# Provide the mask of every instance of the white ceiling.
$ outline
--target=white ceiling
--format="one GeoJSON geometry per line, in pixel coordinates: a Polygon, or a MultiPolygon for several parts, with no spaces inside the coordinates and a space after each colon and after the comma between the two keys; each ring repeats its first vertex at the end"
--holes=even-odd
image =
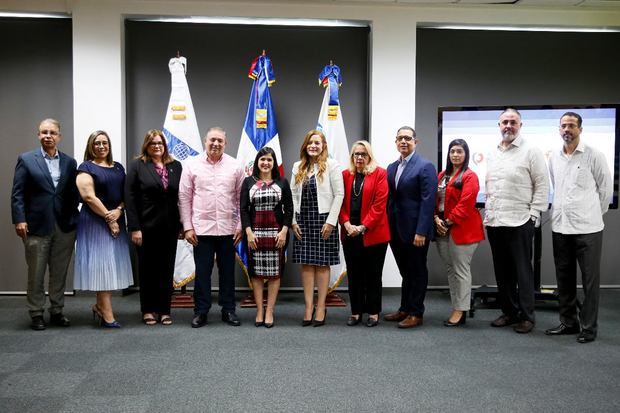
{"type": "MultiPolygon", "coordinates": [[[[354,2],[376,4],[397,4],[404,5],[408,4],[425,5],[449,5],[453,4],[463,6],[498,5],[509,7],[527,6],[528,7],[542,7],[546,8],[553,7],[570,8],[574,7],[604,9],[620,9],[620,0],[331,0],[338,3],[349,3],[354,2]]],[[[330,2],[330,0],[317,0],[314,2],[330,2]]]]}

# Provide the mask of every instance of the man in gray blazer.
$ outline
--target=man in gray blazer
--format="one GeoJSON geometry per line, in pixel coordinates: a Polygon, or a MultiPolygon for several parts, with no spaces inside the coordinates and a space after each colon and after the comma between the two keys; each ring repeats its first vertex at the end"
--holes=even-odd
{"type": "Polygon", "coordinates": [[[49,276],[50,324],[66,327],[70,325],[69,319],[63,315],[64,295],[67,272],[74,248],[76,226],[78,214],[77,208],[79,199],[75,182],[77,165],[75,159],[59,151],[57,146],[61,139],[60,126],[59,122],[53,119],[45,119],[39,124],[38,135],[41,147],[20,155],[16,165],[11,198],[12,218],[16,233],[23,240],[28,271],[27,300],[33,330],[43,330],[47,327],[44,319],[45,291],[44,280],[46,269],[49,269],[49,276]]]}

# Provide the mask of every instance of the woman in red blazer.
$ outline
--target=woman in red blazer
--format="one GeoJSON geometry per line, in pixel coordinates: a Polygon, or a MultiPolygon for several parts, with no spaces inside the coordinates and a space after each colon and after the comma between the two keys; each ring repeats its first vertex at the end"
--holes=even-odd
{"type": "Polygon", "coordinates": [[[439,254],[445,264],[449,283],[452,306],[452,312],[449,318],[444,321],[444,325],[450,327],[465,324],[467,312],[470,308],[471,280],[471,272],[470,265],[472,257],[480,241],[484,239],[483,225],[480,214],[476,207],[476,199],[479,189],[478,176],[468,166],[470,154],[467,143],[461,139],[454,139],[449,145],[445,171],[439,172],[438,179],[437,204],[434,218],[437,234],[436,243],[439,254]]]}
{"type": "Polygon", "coordinates": [[[365,325],[372,328],[377,325],[381,306],[382,284],[382,272],[388,243],[390,239],[388,220],[386,212],[388,194],[387,171],[376,164],[368,141],[359,140],[352,145],[349,168],[343,171],[345,195],[338,221],[344,229],[341,234],[344,255],[347,267],[348,282],[352,313],[346,324],[353,327],[361,322],[363,313],[370,314],[365,325]]]}

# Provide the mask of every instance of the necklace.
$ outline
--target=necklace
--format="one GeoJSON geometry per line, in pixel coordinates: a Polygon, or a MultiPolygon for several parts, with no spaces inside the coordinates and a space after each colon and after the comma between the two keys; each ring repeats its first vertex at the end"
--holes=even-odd
{"type": "Polygon", "coordinates": [[[357,174],[355,175],[353,186],[353,194],[355,197],[359,197],[362,191],[364,183],[365,176],[362,177],[362,179],[359,190],[357,192],[355,188],[356,188],[357,174]]]}

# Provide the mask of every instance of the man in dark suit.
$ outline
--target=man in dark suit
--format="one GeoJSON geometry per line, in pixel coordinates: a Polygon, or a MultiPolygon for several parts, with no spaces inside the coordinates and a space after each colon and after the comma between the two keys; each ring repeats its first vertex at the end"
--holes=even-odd
{"type": "Polygon", "coordinates": [[[391,235],[390,245],[402,277],[401,304],[399,310],[384,317],[385,321],[399,321],[398,328],[411,328],[423,325],[424,301],[428,281],[427,256],[429,244],[433,236],[433,215],[436,202],[437,180],[437,172],[431,162],[421,157],[415,150],[418,140],[414,129],[408,126],[403,126],[397,131],[396,144],[401,158],[387,167],[388,176],[389,196],[387,209],[391,235]]]}
{"type": "Polygon", "coordinates": [[[44,319],[45,291],[44,280],[46,269],[49,269],[49,274],[50,324],[66,327],[70,325],[69,319],[63,315],[64,295],[67,272],[74,248],[75,234],[78,212],[77,207],[79,198],[75,182],[77,165],[75,159],[59,151],[57,146],[61,139],[59,122],[53,119],[45,119],[39,124],[38,137],[41,147],[20,155],[16,165],[11,198],[12,218],[17,235],[23,240],[28,271],[27,300],[31,320],[31,328],[35,330],[44,330],[46,326],[44,319]]]}

